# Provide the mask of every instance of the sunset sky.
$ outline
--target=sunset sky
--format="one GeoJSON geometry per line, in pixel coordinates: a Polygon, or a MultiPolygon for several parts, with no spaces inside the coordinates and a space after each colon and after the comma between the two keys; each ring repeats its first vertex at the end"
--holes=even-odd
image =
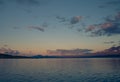
{"type": "Polygon", "coordinates": [[[108,48],[112,46],[118,46],[120,43],[120,0],[0,0],[0,49],[10,49],[17,50],[23,53],[40,54],[47,54],[47,51],[62,49],[63,50],[72,50],[76,49],[87,50],[100,51],[108,48]]]}

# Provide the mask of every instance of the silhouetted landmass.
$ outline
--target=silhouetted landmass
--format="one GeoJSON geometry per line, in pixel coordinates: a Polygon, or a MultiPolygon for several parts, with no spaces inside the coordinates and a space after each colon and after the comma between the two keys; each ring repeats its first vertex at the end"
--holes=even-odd
{"type": "Polygon", "coordinates": [[[29,56],[16,56],[5,54],[0,54],[0,59],[20,59],[24,58],[29,59],[27,58],[34,59],[47,58],[120,58],[120,55],[119,54],[107,55],[102,55],[104,54],[100,55],[92,55],[82,56],[84,55],[80,56],[48,56],[38,55],[27,57],[29,56]]]}
{"type": "Polygon", "coordinates": [[[83,56],[45,56],[39,55],[33,56],[30,58],[120,58],[120,55],[118,54],[115,54],[111,55],[95,55],[83,56]]]}
{"type": "Polygon", "coordinates": [[[115,55],[114,54],[112,55],[96,55],[84,56],[78,56],[81,58],[120,58],[120,55],[119,54],[115,55]]]}
{"type": "Polygon", "coordinates": [[[21,58],[30,58],[32,57],[22,56],[16,56],[5,54],[0,54],[0,58],[3,59],[16,58],[16,59],[21,58]]]}
{"type": "Polygon", "coordinates": [[[115,54],[111,55],[91,55],[87,56],[89,55],[85,56],[44,56],[40,55],[32,56],[32,58],[120,58],[120,55],[118,54],[115,54]]]}
{"type": "Polygon", "coordinates": [[[41,55],[38,55],[34,56],[30,56],[33,58],[59,58],[63,56],[45,56],[41,55]]]}

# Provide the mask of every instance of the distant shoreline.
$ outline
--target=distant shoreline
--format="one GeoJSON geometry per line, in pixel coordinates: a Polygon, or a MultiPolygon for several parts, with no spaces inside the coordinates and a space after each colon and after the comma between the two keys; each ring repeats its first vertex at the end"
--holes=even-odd
{"type": "Polygon", "coordinates": [[[59,57],[47,58],[43,57],[45,58],[0,58],[1,59],[64,59],[75,58],[73,59],[78,58],[84,58],[82,59],[87,58],[120,58],[120,57],[59,57]]]}
{"type": "Polygon", "coordinates": [[[43,59],[47,58],[45,59],[52,58],[120,58],[120,55],[119,54],[107,55],[91,55],[87,56],[89,55],[85,56],[44,56],[40,55],[30,56],[16,56],[5,54],[0,54],[0,59],[43,59]]]}

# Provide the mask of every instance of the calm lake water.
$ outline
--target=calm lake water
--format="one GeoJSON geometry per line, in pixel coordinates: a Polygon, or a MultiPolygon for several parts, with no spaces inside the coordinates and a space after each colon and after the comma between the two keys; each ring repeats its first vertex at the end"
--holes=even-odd
{"type": "Polygon", "coordinates": [[[67,59],[0,59],[0,82],[120,82],[120,59],[116,58],[82,58],[69,58],[67,59]]]}

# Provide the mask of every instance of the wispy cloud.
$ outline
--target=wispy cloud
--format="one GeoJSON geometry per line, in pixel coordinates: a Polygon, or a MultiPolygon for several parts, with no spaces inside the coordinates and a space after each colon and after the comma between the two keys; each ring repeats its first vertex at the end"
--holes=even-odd
{"type": "Polygon", "coordinates": [[[114,7],[116,11],[117,10],[120,10],[119,4],[120,6],[120,0],[109,0],[111,1],[106,1],[106,2],[98,6],[100,8],[107,8],[114,7]]]}
{"type": "Polygon", "coordinates": [[[2,47],[1,49],[0,47],[0,53],[13,55],[20,55],[20,52],[18,50],[14,50],[9,48],[2,47]]]}
{"type": "Polygon", "coordinates": [[[109,42],[104,42],[104,44],[112,44],[116,42],[113,41],[107,41],[109,42]]]}
{"type": "Polygon", "coordinates": [[[33,29],[43,32],[46,30],[42,27],[36,26],[30,26],[27,28],[32,29],[33,29]]]}
{"type": "Polygon", "coordinates": [[[46,26],[47,28],[49,24],[46,22],[45,21],[42,25],[42,27],[46,28],[46,26]]]}
{"type": "Polygon", "coordinates": [[[19,29],[21,28],[17,26],[15,26],[11,28],[15,29],[19,29]]]}
{"type": "Polygon", "coordinates": [[[22,5],[33,6],[40,6],[48,3],[54,1],[52,0],[12,0],[18,4],[22,5]]]}
{"type": "Polygon", "coordinates": [[[106,2],[106,4],[111,5],[119,5],[120,4],[120,0],[112,0],[114,1],[110,1],[106,2]]]}
{"type": "MultiPolygon", "coordinates": [[[[4,3],[11,3],[11,2],[13,3],[14,2],[21,5],[31,5],[31,6],[40,5],[42,2],[44,2],[44,0],[11,0],[10,2],[9,0],[0,0],[0,4],[4,4],[4,3]]],[[[45,0],[45,1],[47,1],[45,0]]]]}
{"type": "Polygon", "coordinates": [[[56,19],[60,20],[58,21],[61,22],[66,22],[68,20],[64,17],[60,16],[56,16],[56,19]]]}
{"type": "Polygon", "coordinates": [[[14,5],[19,5],[22,9],[28,13],[31,13],[33,8],[34,6],[34,8],[37,7],[44,5],[45,5],[53,0],[0,0],[0,5],[6,4],[5,5],[13,3],[11,4],[14,5]]]}
{"type": "Polygon", "coordinates": [[[89,53],[90,53],[94,50],[88,49],[73,49],[69,50],[65,49],[58,49],[56,50],[47,50],[47,53],[51,55],[63,55],[61,56],[70,55],[81,55],[89,53]]]}
{"type": "Polygon", "coordinates": [[[65,17],[60,16],[56,16],[56,19],[58,19],[60,23],[61,22],[69,22],[69,24],[75,24],[79,23],[79,22],[82,18],[82,16],[74,16],[69,19],[65,17]]]}
{"type": "Polygon", "coordinates": [[[39,0],[13,0],[15,1],[19,4],[24,5],[39,5],[40,4],[39,0]]]}

